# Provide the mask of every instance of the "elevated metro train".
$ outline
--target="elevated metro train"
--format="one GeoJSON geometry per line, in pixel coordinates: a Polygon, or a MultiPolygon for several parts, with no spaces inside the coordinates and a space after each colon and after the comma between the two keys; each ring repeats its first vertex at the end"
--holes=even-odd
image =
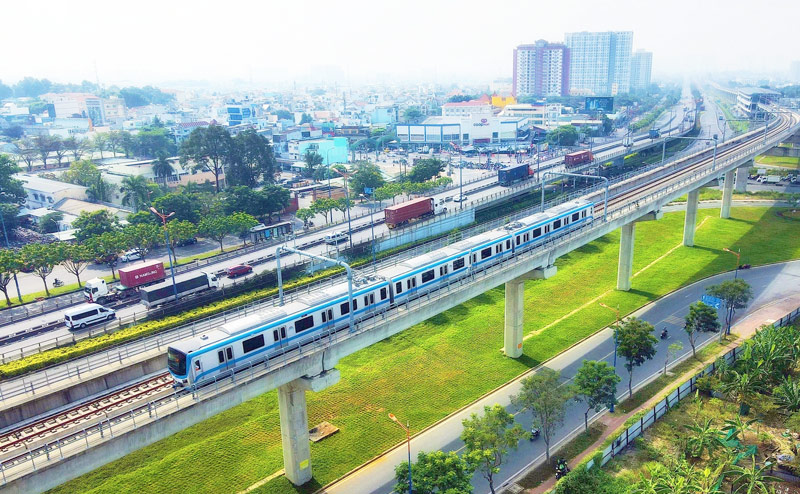
{"type": "Polygon", "coordinates": [[[354,282],[352,308],[348,301],[347,281],[302,297],[283,306],[266,309],[224,325],[200,335],[174,343],[167,350],[168,368],[178,386],[192,386],[226,372],[232,368],[271,358],[284,352],[287,346],[295,347],[317,337],[348,328],[351,310],[356,320],[364,320],[475,271],[537,246],[545,241],[590,224],[593,220],[593,202],[578,200],[559,205],[547,210],[380,270],[368,279],[354,282]]]}

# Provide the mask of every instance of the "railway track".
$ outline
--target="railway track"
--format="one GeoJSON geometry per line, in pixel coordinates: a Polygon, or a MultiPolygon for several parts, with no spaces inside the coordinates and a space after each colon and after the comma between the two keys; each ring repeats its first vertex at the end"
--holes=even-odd
{"type": "Polygon", "coordinates": [[[113,423],[115,418],[130,412],[142,401],[148,402],[159,398],[159,395],[173,394],[172,379],[168,373],[164,372],[94,399],[7,431],[0,434],[0,458],[6,465],[16,457],[52,441],[58,437],[67,437],[91,427],[103,427],[105,423],[113,423]]]}

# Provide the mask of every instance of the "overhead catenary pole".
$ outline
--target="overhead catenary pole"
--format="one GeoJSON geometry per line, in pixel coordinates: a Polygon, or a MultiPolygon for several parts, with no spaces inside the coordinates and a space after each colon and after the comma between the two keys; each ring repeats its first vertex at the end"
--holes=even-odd
{"type": "Polygon", "coordinates": [[[591,175],[585,175],[562,172],[545,172],[542,176],[540,183],[541,191],[541,210],[544,211],[544,194],[546,182],[546,178],[548,175],[555,176],[565,176],[579,178],[586,178],[598,180],[602,180],[605,182],[604,197],[604,206],[603,221],[605,222],[607,218],[608,202],[609,181],[606,177],[591,175]]]}
{"type": "Polygon", "coordinates": [[[169,262],[174,295],[177,302],[178,298],[178,295],[172,258],[174,256],[174,252],[170,253],[171,251],[167,228],[166,227],[166,219],[176,214],[173,212],[166,214],[160,212],[153,207],[150,207],[150,211],[161,219],[163,227],[165,239],[165,244],[167,251],[169,262]]]}

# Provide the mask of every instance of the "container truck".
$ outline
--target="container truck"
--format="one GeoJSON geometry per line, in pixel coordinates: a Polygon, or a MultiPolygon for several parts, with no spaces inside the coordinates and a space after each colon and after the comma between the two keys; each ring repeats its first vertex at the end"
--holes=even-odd
{"type": "Polygon", "coordinates": [[[219,282],[215,273],[202,272],[190,273],[176,277],[175,282],[175,286],[173,288],[173,280],[169,279],[155,285],[144,287],[139,290],[141,298],[141,303],[145,305],[148,309],[169,302],[176,300],[175,292],[177,291],[177,298],[179,299],[191,294],[211,289],[215,289],[219,287],[219,282]]]}
{"type": "Polygon", "coordinates": [[[651,139],[655,139],[660,137],[660,133],[659,129],[650,129],[648,133],[648,137],[651,139]]]}
{"type": "Polygon", "coordinates": [[[120,281],[118,286],[110,286],[105,280],[98,278],[91,279],[86,282],[83,290],[85,298],[91,303],[102,303],[129,298],[137,293],[137,289],[142,286],[162,281],[166,278],[162,261],[151,261],[137,265],[124,267],[118,270],[120,281]]]}
{"type": "Polygon", "coordinates": [[[593,155],[591,151],[587,150],[583,150],[565,155],[564,161],[567,168],[573,167],[582,164],[589,163],[593,160],[593,155]]]}
{"type": "Polygon", "coordinates": [[[498,183],[503,186],[508,186],[516,182],[530,178],[532,175],[529,164],[521,164],[517,165],[511,166],[498,170],[498,183]]]}
{"type": "Polygon", "coordinates": [[[393,229],[398,227],[439,213],[446,212],[447,208],[435,199],[428,197],[422,197],[405,202],[397,205],[389,206],[384,209],[385,219],[385,223],[389,229],[393,229]]]}

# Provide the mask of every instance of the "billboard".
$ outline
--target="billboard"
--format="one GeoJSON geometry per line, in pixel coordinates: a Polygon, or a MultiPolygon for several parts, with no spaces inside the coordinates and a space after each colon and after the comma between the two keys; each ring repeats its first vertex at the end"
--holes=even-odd
{"type": "Polygon", "coordinates": [[[594,112],[594,111],[606,113],[613,113],[613,97],[586,97],[585,102],[585,109],[588,111],[594,112]]]}

